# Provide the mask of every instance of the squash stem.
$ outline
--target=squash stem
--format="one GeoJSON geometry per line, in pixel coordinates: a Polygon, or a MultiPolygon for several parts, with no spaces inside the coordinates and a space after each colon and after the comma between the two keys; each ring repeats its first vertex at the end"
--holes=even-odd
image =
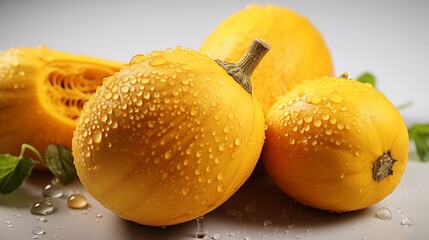
{"type": "Polygon", "coordinates": [[[378,182],[382,181],[384,178],[390,175],[393,175],[393,164],[398,160],[394,160],[391,155],[390,151],[386,152],[388,153],[385,153],[381,156],[374,162],[373,167],[373,179],[378,182]]]}
{"type": "Polygon", "coordinates": [[[254,39],[252,43],[247,51],[237,63],[233,63],[225,62],[220,60],[216,60],[217,63],[227,71],[229,75],[230,75],[248,92],[252,95],[252,87],[251,83],[250,78],[252,74],[258,65],[270,48],[269,44],[259,39],[254,39]]]}

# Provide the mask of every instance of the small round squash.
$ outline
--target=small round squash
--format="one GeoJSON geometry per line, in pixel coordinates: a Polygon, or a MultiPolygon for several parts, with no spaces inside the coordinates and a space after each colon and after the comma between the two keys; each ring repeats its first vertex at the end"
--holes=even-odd
{"type": "Polygon", "coordinates": [[[233,62],[238,60],[246,50],[247,44],[255,37],[269,42],[272,48],[265,58],[260,62],[260,67],[256,69],[252,77],[252,83],[255,89],[255,95],[263,107],[264,113],[267,113],[278,97],[283,95],[304,79],[309,79],[333,74],[333,67],[331,57],[328,49],[321,34],[307,18],[291,10],[281,6],[269,4],[264,5],[250,4],[245,8],[224,19],[207,37],[199,50],[211,57],[233,62]]]}
{"type": "Polygon", "coordinates": [[[119,72],[105,79],[102,85],[85,105],[79,118],[73,139],[73,152],[77,172],[81,181],[91,195],[107,208],[123,218],[145,225],[162,226],[177,224],[194,219],[211,211],[227,200],[244,182],[252,172],[260,155],[264,140],[264,118],[262,108],[252,94],[252,88],[248,78],[268,48],[263,42],[255,41],[248,53],[236,65],[214,60],[203,54],[193,50],[178,48],[155,51],[147,55],[137,55],[119,72]]]}
{"type": "Polygon", "coordinates": [[[348,79],[346,74],[342,78],[323,78],[305,82],[299,85],[276,102],[267,116],[267,122],[266,141],[263,152],[263,162],[269,174],[277,185],[286,193],[300,202],[313,207],[330,211],[345,212],[366,208],[382,200],[393,191],[400,181],[407,164],[409,144],[407,128],[401,116],[395,107],[379,92],[370,85],[348,79]]]}

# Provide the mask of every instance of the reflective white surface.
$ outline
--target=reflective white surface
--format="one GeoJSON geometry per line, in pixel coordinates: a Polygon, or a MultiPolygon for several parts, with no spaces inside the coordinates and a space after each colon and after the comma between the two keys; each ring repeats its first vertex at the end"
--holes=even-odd
{"type": "MultiPolygon", "coordinates": [[[[0,2],[0,49],[21,46],[36,46],[43,44],[53,49],[127,62],[133,55],[180,45],[196,49],[221,20],[245,6],[251,1],[199,1],[195,0],[179,1],[55,1],[41,0],[35,1],[8,0],[0,2]]],[[[413,105],[401,112],[408,124],[419,122],[429,122],[427,70],[429,66],[429,13],[429,1],[333,1],[271,1],[274,3],[288,7],[308,17],[321,32],[332,53],[336,74],[348,71],[353,78],[368,70],[378,78],[378,87],[396,106],[412,100],[413,105]]],[[[409,165],[401,183],[394,193],[378,204],[365,210],[346,214],[334,214],[308,208],[294,202],[279,190],[266,178],[252,178],[226,203],[204,218],[204,227],[208,233],[206,238],[239,239],[314,239],[426,239],[429,232],[429,163],[420,163],[412,150],[409,165]],[[379,207],[388,207],[394,219],[387,221],[373,217],[379,207]],[[413,219],[413,226],[400,225],[405,216],[413,219]]],[[[32,227],[39,226],[47,233],[38,237],[43,239],[192,239],[197,223],[191,222],[167,228],[148,227],[125,221],[106,210],[88,195],[78,182],[66,188],[66,192],[79,192],[85,195],[90,203],[90,210],[73,210],[66,208],[66,199],[54,199],[58,210],[41,221],[29,212],[31,204],[41,199],[41,188],[50,181],[50,176],[36,173],[19,189],[10,195],[0,196],[0,239],[33,239],[32,227]]]]}

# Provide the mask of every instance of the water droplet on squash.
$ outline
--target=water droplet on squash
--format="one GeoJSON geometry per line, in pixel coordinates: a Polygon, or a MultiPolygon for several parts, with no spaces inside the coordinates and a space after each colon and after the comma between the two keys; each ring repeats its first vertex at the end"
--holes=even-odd
{"type": "Polygon", "coordinates": [[[313,121],[313,125],[316,127],[320,127],[322,123],[319,119],[317,119],[313,121]]]}
{"type": "Polygon", "coordinates": [[[223,192],[225,187],[224,184],[219,184],[217,187],[217,191],[219,192],[223,192]]]}
{"type": "Polygon", "coordinates": [[[234,143],[237,147],[238,146],[241,144],[242,140],[242,138],[241,137],[237,137],[234,141],[234,143]]]}
{"type": "Polygon", "coordinates": [[[331,129],[326,129],[325,132],[327,135],[331,135],[333,132],[333,130],[331,129]]]}
{"type": "Polygon", "coordinates": [[[113,92],[108,92],[104,94],[104,99],[106,100],[110,100],[111,99],[113,94],[111,93],[113,92]]]}
{"type": "Polygon", "coordinates": [[[92,138],[95,144],[96,143],[100,143],[102,139],[102,135],[101,131],[97,131],[99,130],[95,131],[93,136],[92,137],[92,138]]]}
{"type": "Polygon", "coordinates": [[[70,195],[70,196],[67,201],[67,205],[69,208],[76,209],[80,209],[85,208],[88,204],[87,199],[81,194],[77,193],[70,195]]]}
{"type": "Polygon", "coordinates": [[[383,220],[391,220],[392,218],[392,213],[389,208],[384,207],[380,207],[382,208],[377,209],[375,214],[375,218],[376,217],[383,220]]]}
{"type": "Polygon", "coordinates": [[[163,65],[168,62],[167,61],[162,55],[157,56],[153,57],[149,63],[150,66],[154,67],[163,65]]]}
{"type": "Polygon", "coordinates": [[[181,192],[182,190],[182,195],[184,196],[188,196],[188,195],[190,191],[191,190],[187,187],[183,188],[182,188],[181,192]]]}
{"type": "Polygon", "coordinates": [[[123,93],[128,93],[130,89],[131,88],[127,85],[122,85],[120,88],[120,92],[123,93]]]}
{"type": "Polygon", "coordinates": [[[130,61],[130,64],[135,64],[143,61],[147,58],[145,56],[141,54],[139,54],[135,55],[130,61]]]}

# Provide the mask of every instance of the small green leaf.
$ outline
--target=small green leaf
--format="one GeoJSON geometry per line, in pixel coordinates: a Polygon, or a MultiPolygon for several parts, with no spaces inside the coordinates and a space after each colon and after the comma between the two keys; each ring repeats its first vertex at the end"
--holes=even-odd
{"type": "Polygon", "coordinates": [[[44,165],[48,168],[59,181],[61,184],[65,185],[71,183],[75,179],[76,173],[75,167],[73,161],[73,157],[71,151],[67,148],[62,146],[56,145],[49,145],[45,152],[45,157],[42,163],[44,165]]]}
{"type": "Polygon", "coordinates": [[[19,157],[8,154],[2,154],[0,157],[0,194],[6,194],[10,193],[16,189],[27,179],[31,172],[35,164],[35,161],[28,157],[19,157]]]}
{"type": "Polygon", "coordinates": [[[363,74],[357,78],[357,80],[364,83],[368,83],[372,85],[374,88],[376,84],[376,79],[372,74],[368,73],[365,73],[363,74]]]}
{"type": "Polygon", "coordinates": [[[417,153],[421,161],[425,162],[429,162],[429,124],[427,123],[425,124],[415,124],[408,128],[410,139],[414,141],[416,147],[417,153]]]}

